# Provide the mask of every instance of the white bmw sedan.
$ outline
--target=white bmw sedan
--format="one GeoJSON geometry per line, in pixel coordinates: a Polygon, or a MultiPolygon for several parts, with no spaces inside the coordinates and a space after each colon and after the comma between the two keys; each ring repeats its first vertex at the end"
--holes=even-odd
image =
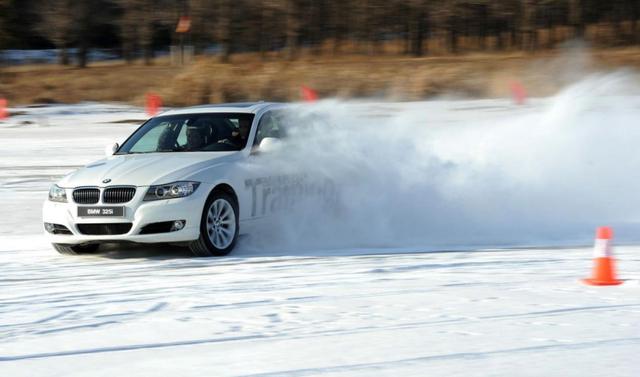
{"type": "Polygon", "coordinates": [[[78,254],[96,251],[102,242],[173,243],[187,245],[196,256],[220,256],[228,254],[234,247],[244,224],[265,214],[267,198],[260,195],[259,185],[264,185],[270,178],[261,173],[238,167],[258,152],[273,147],[284,132],[278,121],[278,112],[284,111],[284,105],[269,103],[250,103],[203,106],[170,111],[150,119],[139,128],[121,145],[116,144],[107,150],[107,157],[86,166],[68,175],[52,186],[42,209],[45,232],[57,251],[64,254],[78,254]]]}

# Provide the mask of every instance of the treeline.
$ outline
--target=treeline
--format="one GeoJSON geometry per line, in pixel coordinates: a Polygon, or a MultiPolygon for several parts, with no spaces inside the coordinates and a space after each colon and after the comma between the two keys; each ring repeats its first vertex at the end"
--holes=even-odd
{"type": "Polygon", "coordinates": [[[302,50],[317,54],[361,53],[374,55],[392,52],[416,56],[486,50],[532,50],[554,47],[568,39],[583,38],[593,43],[607,46],[640,44],[640,0],[303,0],[0,0],[0,49],[57,48],[60,52],[60,63],[69,64],[68,50],[77,55],[77,65],[87,65],[87,53],[90,48],[115,48],[128,62],[142,57],[146,63],[152,63],[154,52],[182,42],[193,46],[197,54],[204,51],[218,53],[224,62],[235,52],[258,51],[265,59],[271,57],[295,59],[302,50]],[[188,33],[179,35],[175,31],[179,18],[189,17],[191,27],[188,33]]]}

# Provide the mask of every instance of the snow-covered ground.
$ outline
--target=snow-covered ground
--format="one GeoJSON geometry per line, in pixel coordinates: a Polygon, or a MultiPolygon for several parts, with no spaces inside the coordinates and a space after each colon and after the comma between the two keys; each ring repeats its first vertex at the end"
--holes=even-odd
{"type": "MultiPolygon", "coordinates": [[[[68,171],[101,157],[106,144],[122,140],[146,117],[138,109],[116,105],[84,104],[80,105],[12,109],[19,114],[0,126],[0,376],[112,376],[116,375],[183,376],[265,375],[392,376],[640,376],[640,247],[630,244],[615,248],[622,286],[594,288],[578,283],[591,272],[591,227],[568,236],[520,240],[550,247],[473,250],[459,246],[478,240],[463,229],[455,232],[458,242],[447,244],[449,238],[438,239],[438,247],[419,237],[409,244],[373,242],[356,247],[341,234],[329,248],[317,242],[260,243],[244,238],[231,256],[219,259],[194,259],[186,251],[166,246],[110,246],[95,256],[68,257],[57,255],[41,236],[40,208],[50,184],[68,171]],[[571,243],[584,246],[552,247],[571,243]]],[[[426,107],[429,122],[452,125],[480,117],[489,123],[532,116],[555,106],[544,99],[518,109],[506,101],[446,101],[374,107],[381,117],[405,109],[426,107]]],[[[628,212],[619,211],[612,217],[629,223],[627,231],[633,234],[635,218],[619,218],[628,212]]],[[[633,99],[625,111],[638,114],[638,99],[633,99]]],[[[496,219],[493,228],[512,229],[496,219]]],[[[355,232],[352,239],[362,238],[364,234],[355,232]]],[[[457,157],[449,149],[451,162],[457,157]]],[[[452,225],[448,220],[439,229],[452,225]]]]}

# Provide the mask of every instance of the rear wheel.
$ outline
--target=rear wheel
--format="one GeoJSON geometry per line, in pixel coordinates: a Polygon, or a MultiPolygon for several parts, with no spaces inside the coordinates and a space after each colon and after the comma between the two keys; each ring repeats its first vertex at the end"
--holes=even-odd
{"type": "Polygon", "coordinates": [[[75,255],[91,253],[95,252],[99,249],[99,244],[75,245],[71,245],[52,243],[53,247],[61,254],[68,255],[75,255]]]}
{"type": "Polygon", "coordinates": [[[238,205],[234,197],[225,192],[219,191],[215,191],[206,201],[201,219],[200,230],[200,235],[198,239],[190,243],[189,247],[193,254],[204,257],[215,256],[223,256],[229,254],[233,249],[237,241],[239,230],[238,209],[238,205]]]}

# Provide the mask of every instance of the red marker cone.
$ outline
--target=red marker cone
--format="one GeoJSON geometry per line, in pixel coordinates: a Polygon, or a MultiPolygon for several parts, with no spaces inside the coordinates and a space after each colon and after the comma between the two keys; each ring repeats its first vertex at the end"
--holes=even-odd
{"type": "Polygon", "coordinates": [[[8,119],[9,116],[8,111],[8,101],[4,98],[0,98],[0,120],[4,120],[8,119]]]}
{"type": "Polygon", "coordinates": [[[517,105],[523,105],[526,101],[527,97],[527,93],[525,87],[518,81],[513,81],[510,86],[512,97],[514,101],[517,105]]]}
{"type": "Polygon", "coordinates": [[[316,91],[311,88],[304,85],[302,85],[301,88],[301,93],[302,97],[305,102],[313,102],[317,101],[319,97],[316,91]]]}
{"type": "Polygon", "coordinates": [[[619,285],[623,283],[616,278],[615,263],[612,253],[612,246],[613,230],[609,227],[599,227],[597,230],[594,248],[594,258],[593,277],[581,280],[586,284],[599,286],[612,285],[619,285]]]}
{"type": "Polygon", "coordinates": [[[146,96],[146,113],[150,116],[155,116],[159,111],[159,110],[162,106],[162,100],[160,96],[156,94],[152,93],[148,93],[146,96]]]}

